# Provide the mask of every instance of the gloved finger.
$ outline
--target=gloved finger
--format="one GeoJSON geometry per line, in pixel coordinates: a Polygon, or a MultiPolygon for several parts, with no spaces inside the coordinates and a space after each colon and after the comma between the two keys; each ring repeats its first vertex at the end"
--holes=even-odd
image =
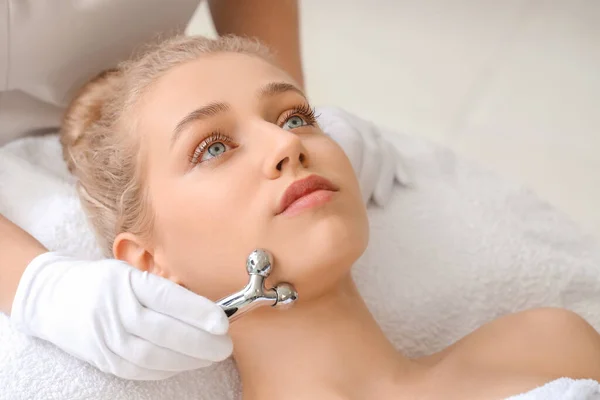
{"type": "Polygon", "coordinates": [[[111,358],[111,362],[104,365],[95,365],[100,371],[111,374],[126,380],[137,380],[146,381],[167,379],[181,373],[178,371],[168,371],[149,369],[138,366],[126,360],[115,355],[116,356],[111,358]]]}
{"type": "Polygon", "coordinates": [[[361,134],[345,119],[347,115],[338,109],[325,107],[315,109],[318,114],[317,121],[323,132],[333,139],[342,149],[350,161],[354,170],[358,172],[362,166],[363,150],[362,145],[363,139],[361,134]]]}
{"type": "Polygon", "coordinates": [[[218,335],[224,334],[228,331],[229,323],[227,316],[217,304],[182,287],[162,277],[133,269],[130,275],[130,280],[133,291],[139,302],[146,308],[171,317],[184,323],[213,334],[218,335]]]}
{"type": "Polygon", "coordinates": [[[340,147],[344,152],[349,160],[354,171],[358,172],[361,170],[363,161],[363,141],[359,133],[352,127],[346,124],[340,123],[334,128],[327,133],[340,147]]]}
{"type": "Polygon", "coordinates": [[[389,200],[395,183],[395,175],[396,171],[395,164],[395,159],[396,155],[393,150],[391,143],[388,143],[384,138],[380,137],[377,142],[378,142],[379,151],[381,156],[381,163],[380,170],[373,194],[373,199],[376,204],[381,207],[385,206],[389,200]]]}
{"type": "Polygon", "coordinates": [[[211,365],[215,361],[204,359],[195,358],[157,345],[134,335],[127,335],[124,339],[115,346],[110,346],[111,351],[121,358],[130,363],[145,370],[153,370],[167,372],[180,372],[193,370],[211,365]]]}
{"type": "Polygon", "coordinates": [[[222,361],[230,356],[234,347],[230,337],[226,335],[215,335],[176,319],[149,309],[142,308],[134,318],[122,322],[125,328],[129,333],[137,336],[153,344],[192,358],[214,362],[222,361]]]}
{"type": "Polygon", "coordinates": [[[382,166],[383,156],[380,141],[381,136],[375,126],[371,123],[350,113],[346,113],[345,117],[349,124],[355,128],[358,134],[362,138],[361,142],[363,146],[362,153],[362,164],[358,175],[364,202],[368,202],[374,195],[375,190],[381,181],[382,166]]]}
{"type": "Polygon", "coordinates": [[[368,131],[364,131],[362,136],[363,136],[364,155],[361,169],[358,175],[362,196],[363,194],[363,200],[366,204],[370,199],[376,186],[381,167],[381,160],[378,153],[378,149],[379,149],[376,137],[368,131]]]}
{"type": "Polygon", "coordinates": [[[408,171],[408,167],[406,165],[402,156],[396,147],[396,146],[390,143],[390,147],[392,151],[393,155],[394,162],[395,168],[394,175],[395,179],[400,185],[405,186],[409,186],[411,183],[411,179],[408,171]]]}

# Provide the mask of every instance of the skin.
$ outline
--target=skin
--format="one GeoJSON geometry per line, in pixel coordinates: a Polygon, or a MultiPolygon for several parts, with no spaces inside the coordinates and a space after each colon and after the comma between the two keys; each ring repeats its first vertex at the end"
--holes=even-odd
{"type": "Polygon", "coordinates": [[[0,311],[9,314],[19,281],[27,265],[37,256],[47,252],[44,246],[26,232],[0,214],[0,247],[3,251],[0,251],[0,311]]]}
{"type": "Polygon", "coordinates": [[[526,391],[563,376],[600,379],[600,335],[581,318],[565,310],[543,309],[520,313],[491,322],[441,352],[423,358],[410,359],[395,350],[369,312],[351,279],[350,268],[368,244],[368,225],[357,182],[349,162],[340,148],[316,126],[289,127],[300,125],[295,117],[307,118],[289,111],[306,103],[305,97],[290,85],[299,86],[288,74],[259,58],[240,54],[221,53],[209,55],[175,68],[160,77],[136,106],[135,134],[141,137],[140,161],[155,221],[153,231],[143,237],[126,232],[119,234],[114,245],[115,257],[174,281],[214,300],[241,289],[247,281],[244,265],[247,254],[256,247],[268,248],[275,256],[274,281],[293,282],[301,296],[295,307],[284,312],[269,308],[257,309],[231,325],[235,359],[241,375],[245,399],[281,398],[358,399],[487,399],[502,398],[526,391]],[[291,216],[277,215],[278,201],[291,183],[310,174],[322,175],[340,188],[330,202],[291,216]],[[190,165],[190,156],[207,135],[219,130],[222,155],[194,166],[190,165]],[[186,125],[173,143],[174,128],[191,112],[214,102],[227,102],[227,109],[186,125]],[[274,83],[289,89],[260,96],[264,88],[274,83]]]}
{"type": "Polygon", "coordinates": [[[299,86],[303,88],[304,82],[300,50],[298,1],[294,0],[210,0],[209,3],[211,15],[218,35],[234,34],[240,36],[257,37],[272,50],[283,69],[289,73],[299,86]]]}

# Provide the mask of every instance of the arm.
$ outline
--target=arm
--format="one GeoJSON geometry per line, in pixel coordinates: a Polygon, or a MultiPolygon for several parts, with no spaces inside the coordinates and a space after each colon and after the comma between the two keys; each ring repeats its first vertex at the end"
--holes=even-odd
{"type": "Polygon", "coordinates": [[[6,218],[0,214],[0,311],[9,316],[17,287],[23,273],[29,263],[37,256],[47,251],[44,246],[31,236],[6,218]]]}
{"type": "Polygon", "coordinates": [[[283,68],[297,81],[299,85],[304,86],[300,50],[299,37],[298,6],[296,0],[210,0],[209,5],[215,27],[219,35],[232,34],[257,38],[271,48],[283,68]]]}

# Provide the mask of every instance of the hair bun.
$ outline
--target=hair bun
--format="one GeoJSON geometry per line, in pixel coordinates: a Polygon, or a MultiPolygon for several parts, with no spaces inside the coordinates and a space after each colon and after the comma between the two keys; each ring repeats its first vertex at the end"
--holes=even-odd
{"type": "Polygon", "coordinates": [[[105,110],[104,106],[117,89],[122,73],[118,68],[112,68],[101,72],[83,86],[72,100],[65,113],[60,132],[60,139],[63,151],[63,156],[71,173],[77,175],[77,161],[93,149],[92,140],[95,130],[92,126],[99,121],[105,110]]]}

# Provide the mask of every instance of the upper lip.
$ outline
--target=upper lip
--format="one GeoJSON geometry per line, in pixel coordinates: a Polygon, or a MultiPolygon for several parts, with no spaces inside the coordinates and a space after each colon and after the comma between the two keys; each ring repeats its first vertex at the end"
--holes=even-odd
{"type": "Polygon", "coordinates": [[[288,187],[281,198],[277,214],[281,214],[283,212],[293,203],[300,198],[319,190],[339,191],[339,188],[325,178],[317,175],[311,175],[305,178],[297,180],[288,187]]]}

